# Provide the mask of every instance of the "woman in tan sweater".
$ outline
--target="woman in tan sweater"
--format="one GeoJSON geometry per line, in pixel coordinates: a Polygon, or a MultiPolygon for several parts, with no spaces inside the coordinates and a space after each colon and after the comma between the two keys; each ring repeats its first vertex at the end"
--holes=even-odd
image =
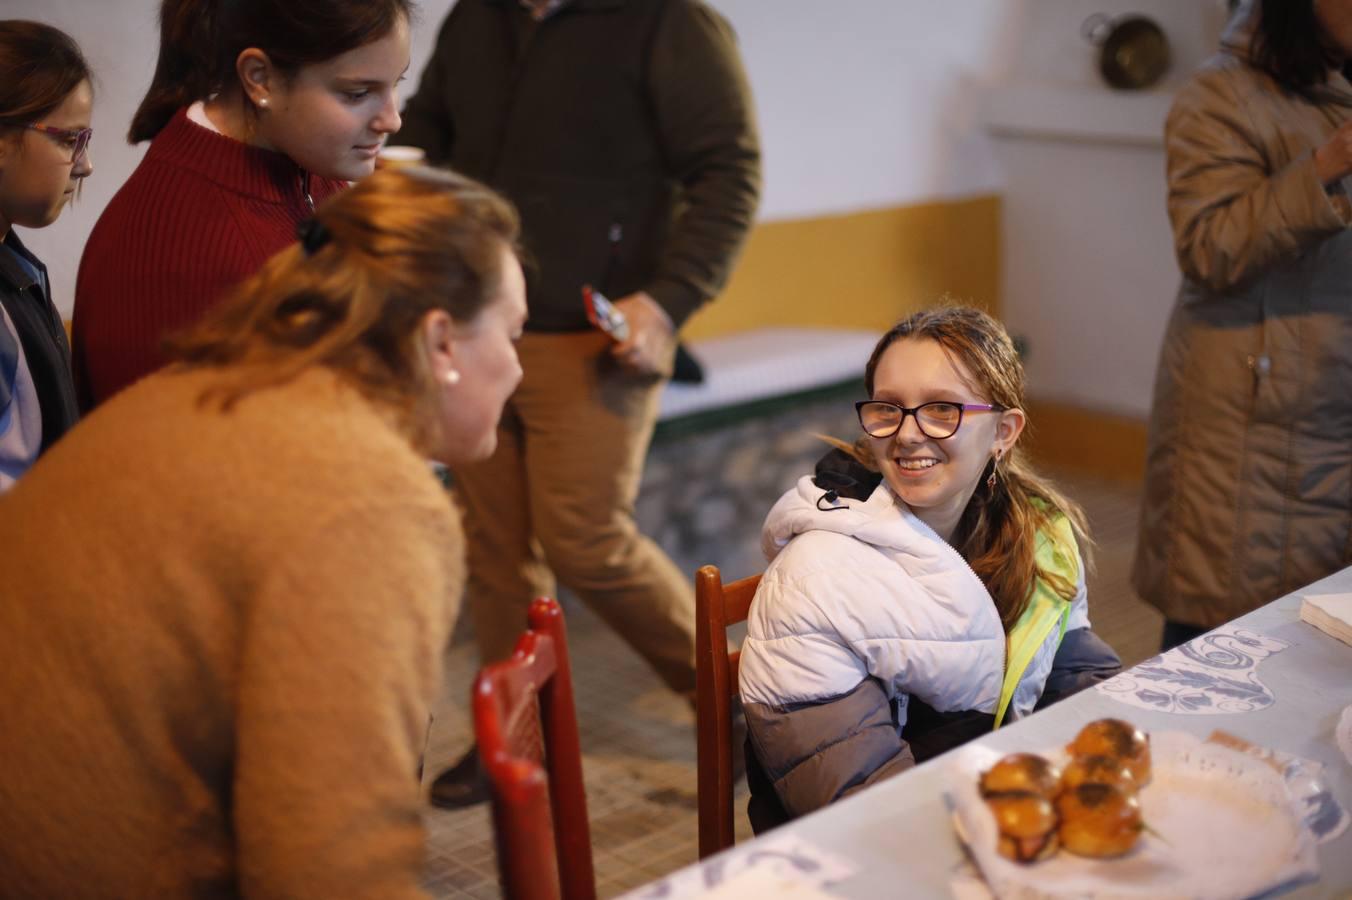
{"type": "Polygon", "coordinates": [[[75,429],[0,502],[0,895],[77,897],[416,897],[424,847],[417,769],[446,639],[458,610],[463,570],[460,526],[426,459],[460,464],[492,453],[500,408],[521,377],[514,346],[526,312],[512,209],[491,191],[456,175],[408,169],[378,173],[322,206],[298,245],[283,251],[176,349],[181,363],[126,390],[75,429]]]}

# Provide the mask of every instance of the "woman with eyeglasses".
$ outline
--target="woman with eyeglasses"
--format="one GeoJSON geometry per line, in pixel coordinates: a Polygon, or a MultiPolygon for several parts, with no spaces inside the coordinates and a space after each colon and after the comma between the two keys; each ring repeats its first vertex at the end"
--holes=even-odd
{"type": "Polygon", "coordinates": [[[90,408],[163,364],[162,345],[165,337],[195,324],[228,289],[256,271],[269,256],[294,240],[294,228],[322,200],[371,172],[384,140],[399,127],[397,88],[409,63],[410,0],[164,0],[160,9],[161,41],[154,81],[131,122],[130,142],[151,141],[143,161],[101,215],[84,251],[77,284],[73,326],[76,377],[83,407],[90,408]]]}
{"type": "Polygon", "coordinates": [[[492,454],[502,407],[522,377],[515,349],[526,314],[514,210],[489,189],[448,172],[410,168],[377,173],[322,205],[300,242],[280,252],[176,345],[177,364],[147,377],[89,415],[0,500],[0,893],[7,897],[160,897],[417,898],[424,860],[423,797],[417,775],[431,704],[441,690],[441,658],[464,588],[464,547],[458,517],[426,459],[460,466],[492,454]]]}
{"type": "Polygon", "coordinates": [[[881,338],[864,370],[869,399],[856,405],[863,434],[855,445],[842,444],[775,504],[764,526],[762,546],[770,561],[751,608],[740,667],[740,693],[748,724],[749,814],[758,830],[819,808],[1120,670],[1118,657],[1089,630],[1085,582],[1085,520],[1080,509],[1030,468],[1017,443],[1026,423],[1023,369],[1004,327],[979,309],[948,307],[916,313],[881,338]]]}
{"type": "Polygon", "coordinates": [[[46,268],[23,244],[14,227],[43,228],[53,223],[93,169],[88,152],[93,99],[90,70],[78,45],[61,30],[34,21],[0,20],[0,492],[5,490],[76,422],[78,414],[69,347],[62,319],[52,300],[46,268]]]}

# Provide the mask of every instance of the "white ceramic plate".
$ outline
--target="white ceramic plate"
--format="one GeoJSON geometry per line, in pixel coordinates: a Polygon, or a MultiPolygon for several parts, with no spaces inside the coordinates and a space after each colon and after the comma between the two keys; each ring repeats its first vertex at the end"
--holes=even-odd
{"type": "MultiPolygon", "coordinates": [[[[1001,755],[985,747],[970,745],[956,752],[947,772],[959,836],[968,846],[990,888],[997,898],[1229,898],[1247,896],[1316,876],[1318,867],[1313,838],[1300,823],[1280,775],[1260,760],[1178,731],[1151,734],[1153,778],[1139,796],[1143,819],[1159,836],[1146,832],[1130,854],[1103,861],[1079,857],[1062,850],[1046,861],[1024,866],[998,856],[995,820],[976,789],[980,772],[990,767],[1001,755]]],[[[1060,749],[1043,754],[1059,763],[1065,759],[1060,749]]]]}

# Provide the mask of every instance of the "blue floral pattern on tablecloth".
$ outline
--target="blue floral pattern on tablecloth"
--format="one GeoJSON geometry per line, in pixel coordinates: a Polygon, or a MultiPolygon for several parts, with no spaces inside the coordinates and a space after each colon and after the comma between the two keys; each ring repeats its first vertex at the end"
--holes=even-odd
{"type": "Polygon", "coordinates": [[[826,896],[830,888],[856,874],[858,867],[837,853],[823,849],[800,838],[777,831],[742,847],[740,852],[720,854],[698,866],[680,870],[660,880],[624,895],[620,900],[686,900],[727,886],[751,871],[759,869],[801,884],[810,885],[826,896]]]}
{"type": "Polygon", "coordinates": [[[1277,698],[1258,678],[1257,670],[1262,660],[1291,646],[1287,642],[1234,626],[1223,627],[1148,660],[1096,686],[1096,690],[1126,704],[1157,711],[1188,715],[1220,715],[1251,712],[1271,706],[1277,698]]]}

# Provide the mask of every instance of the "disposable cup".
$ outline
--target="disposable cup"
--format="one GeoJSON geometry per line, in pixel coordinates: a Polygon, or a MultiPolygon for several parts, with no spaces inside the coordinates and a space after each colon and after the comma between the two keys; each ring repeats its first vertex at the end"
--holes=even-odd
{"type": "Polygon", "coordinates": [[[376,163],[378,169],[393,169],[420,165],[424,164],[426,155],[423,149],[412,146],[393,145],[383,147],[379,152],[376,163]]]}

